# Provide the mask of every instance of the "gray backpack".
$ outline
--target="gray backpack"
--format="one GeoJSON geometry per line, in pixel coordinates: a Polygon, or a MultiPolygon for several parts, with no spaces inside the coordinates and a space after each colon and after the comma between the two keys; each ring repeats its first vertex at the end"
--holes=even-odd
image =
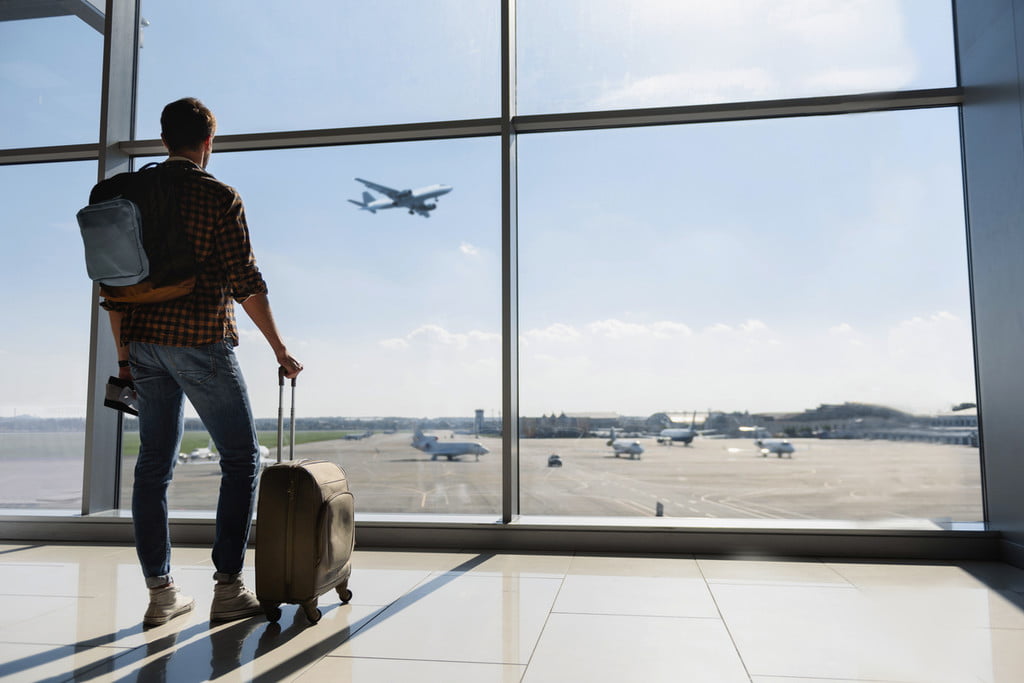
{"type": "Polygon", "coordinates": [[[137,172],[119,174],[96,184],[90,195],[90,204],[79,211],[77,216],[85,250],[86,267],[89,277],[101,285],[101,296],[111,301],[134,303],[156,303],[187,295],[194,290],[197,268],[192,245],[185,232],[178,198],[178,191],[186,174],[192,170],[180,163],[150,163],[137,172]]]}

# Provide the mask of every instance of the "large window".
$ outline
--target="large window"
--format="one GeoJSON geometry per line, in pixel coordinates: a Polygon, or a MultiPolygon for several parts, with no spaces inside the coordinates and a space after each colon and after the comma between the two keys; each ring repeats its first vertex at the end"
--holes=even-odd
{"type": "Polygon", "coordinates": [[[0,333],[0,364],[4,369],[4,380],[0,385],[0,508],[80,508],[88,368],[88,340],[91,285],[86,275],[75,212],[87,202],[89,190],[96,179],[95,163],[74,163],[0,167],[0,202],[5,208],[5,240],[0,255],[0,285],[4,292],[4,324],[0,333]]]}
{"type": "MultiPolygon", "coordinates": [[[[242,193],[257,259],[267,281],[276,319],[291,351],[306,366],[296,385],[297,457],[327,458],[343,465],[359,494],[361,512],[496,513],[500,508],[501,438],[494,418],[501,405],[500,314],[500,199],[496,140],[487,138],[447,141],[214,155],[207,169],[242,193]],[[355,204],[369,188],[356,177],[401,191],[442,184],[453,189],[426,202],[428,218],[403,208],[364,210],[355,204]],[[413,444],[416,430],[438,438],[436,445],[417,449],[413,444]],[[449,459],[458,444],[472,444],[470,450],[449,459]],[[478,442],[490,453],[475,453],[478,442]],[[477,410],[487,418],[478,425],[477,410]]],[[[245,374],[267,458],[275,458],[278,388],[274,356],[258,331],[237,307],[241,339],[237,352],[245,374]]],[[[202,456],[208,437],[192,422],[171,492],[171,506],[180,509],[213,509],[217,494],[216,462],[202,456]]],[[[126,449],[126,472],[130,473],[134,454],[126,449]]],[[[387,201],[384,194],[372,189],[378,200],[387,201]]]]}
{"type": "Polygon", "coordinates": [[[780,2],[776,0],[674,0],[670,2],[619,2],[615,0],[521,0],[517,3],[518,23],[517,81],[519,114],[692,105],[955,86],[950,4],[928,0],[865,0],[857,2],[780,2]]]}
{"type": "MultiPolygon", "coordinates": [[[[156,154],[161,108],[184,95],[202,98],[219,119],[210,171],[240,191],[278,324],[306,370],[297,382],[297,457],[326,457],[346,466],[363,513],[409,513],[637,518],[847,521],[902,525],[980,520],[983,516],[952,25],[949,4],[927,0],[654,2],[462,0],[262,3],[146,0],[140,5],[137,71],[122,49],[112,51],[114,80],[137,73],[137,84],[113,83],[107,131],[115,137],[103,154],[107,166],[156,154]],[[383,208],[394,193],[436,186],[421,208],[383,208]],[[502,11],[515,21],[509,73],[502,73],[502,11]],[[513,117],[502,122],[501,89],[515,83],[513,117]],[[520,443],[503,441],[516,419],[520,443]],[[503,216],[503,196],[517,200],[503,216]]],[[[78,435],[4,439],[2,467],[36,447],[81,460],[90,305],[73,218],[95,176],[94,163],[0,166],[18,237],[4,252],[12,324],[0,341],[0,357],[12,358],[0,421],[22,416],[77,421],[78,435]]],[[[22,22],[22,3],[0,11],[0,112],[10,124],[0,146],[7,164],[80,158],[99,130],[101,48],[94,5],[45,2],[46,12],[76,11],[22,22]]],[[[216,454],[191,408],[169,505],[176,510],[212,511],[217,495],[216,454]]],[[[242,361],[267,461],[272,461],[278,392],[274,360],[259,332],[239,310],[242,361]]],[[[2,505],[80,504],[79,483],[26,500],[12,469],[2,505]]],[[[125,507],[139,442],[134,421],[125,421],[121,483],[125,507]]],[[[115,22],[135,5],[118,1],[115,22]]],[[[82,467],[60,467],[76,482],[82,467]]],[[[97,417],[105,439],[113,422],[97,417]]]]}
{"type": "Polygon", "coordinates": [[[103,45],[102,27],[95,29],[95,15],[102,19],[98,12],[88,10],[88,4],[83,2],[81,12],[93,21],[94,26],[73,15],[48,17],[51,3],[7,3],[10,7],[0,7],[0,119],[4,124],[0,130],[0,148],[14,148],[92,143],[98,139],[103,45]],[[42,15],[47,18],[31,18],[42,15]]]}
{"type": "Polygon", "coordinates": [[[969,430],[936,426],[937,417],[975,398],[956,109],[917,111],[523,136],[519,139],[520,403],[523,426],[523,513],[844,519],[982,519],[977,451],[969,430]],[[690,443],[661,438],[664,427],[702,432],[690,443]],[[785,439],[796,451],[772,452],[773,439],[785,439]],[[551,453],[560,454],[563,468],[546,467],[551,453]]]}
{"type": "Polygon", "coordinates": [[[139,138],[157,138],[160,111],[167,102],[186,96],[200,97],[219,116],[219,134],[328,128],[498,116],[499,110],[499,3],[495,0],[458,0],[347,2],[298,1],[260,4],[236,0],[211,3],[200,0],[145,0],[141,6],[146,25],[140,59],[138,134],[139,138]]]}

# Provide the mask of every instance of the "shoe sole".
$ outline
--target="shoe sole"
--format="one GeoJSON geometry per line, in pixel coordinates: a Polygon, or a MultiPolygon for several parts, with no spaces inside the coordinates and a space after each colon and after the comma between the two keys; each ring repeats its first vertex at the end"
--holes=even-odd
{"type": "Polygon", "coordinates": [[[252,616],[263,615],[264,611],[262,607],[250,608],[242,609],[230,612],[210,613],[210,622],[224,622],[237,620],[252,616]]]}
{"type": "Polygon", "coordinates": [[[189,604],[170,614],[165,616],[155,617],[144,617],[143,622],[143,626],[157,626],[162,625],[174,618],[192,611],[195,605],[195,601],[189,602],[189,604]]]}

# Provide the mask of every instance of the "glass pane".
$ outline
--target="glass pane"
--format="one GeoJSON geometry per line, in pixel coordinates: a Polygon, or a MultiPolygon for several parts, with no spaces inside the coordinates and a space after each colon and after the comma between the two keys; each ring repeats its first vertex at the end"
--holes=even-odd
{"type": "Polygon", "coordinates": [[[0,8],[0,120],[5,124],[0,130],[0,148],[14,148],[92,143],[98,140],[103,51],[102,29],[93,28],[83,19],[72,15],[43,18],[12,20],[11,13],[19,17],[49,11],[33,9],[30,3],[17,3],[28,8],[0,8]]]}
{"type": "Polygon", "coordinates": [[[142,12],[147,24],[140,55],[138,138],[159,138],[159,114],[165,104],[184,96],[197,96],[219,116],[219,134],[337,127],[497,116],[500,108],[500,73],[498,0],[431,0],[423,2],[333,2],[318,0],[255,4],[239,0],[211,3],[200,0],[144,0],[142,12]]]}
{"type": "Polygon", "coordinates": [[[611,0],[520,0],[517,4],[517,105],[519,114],[692,105],[952,86],[956,85],[950,3],[931,0],[866,0],[858,2],[807,2],[803,0],[679,0],[671,2],[619,2],[611,0]]]}
{"type": "MultiPolygon", "coordinates": [[[[241,192],[258,262],[268,284],[276,321],[291,351],[306,366],[296,385],[297,458],[327,458],[343,465],[359,498],[359,512],[496,513],[500,508],[501,447],[497,413],[501,406],[500,293],[500,145],[494,138],[238,154],[214,153],[208,170],[241,192]],[[438,184],[452,187],[439,196],[420,200],[429,218],[401,208],[366,211],[347,200],[362,202],[364,193],[386,203],[383,187],[415,190],[438,184]],[[412,444],[417,427],[438,440],[417,450],[412,444]],[[489,451],[478,456],[478,443],[489,451]],[[381,187],[364,185],[357,177],[381,187]]],[[[275,360],[268,345],[240,308],[236,308],[242,340],[237,352],[247,380],[262,441],[274,458],[278,391],[275,360]]],[[[176,469],[170,505],[178,509],[212,509],[217,495],[217,477],[210,477],[209,461],[200,452],[176,469]]],[[[208,446],[204,431],[195,431],[182,451],[208,446]]],[[[288,389],[285,396],[285,422],[290,411],[288,389]]]]}
{"type": "Polygon", "coordinates": [[[729,518],[982,520],[976,414],[952,407],[975,403],[975,392],[957,110],[940,110],[519,136],[520,300],[523,513],[533,514],[632,515],[729,518]],[[700,433],[691,443],[664,440],[670,427],[681,440],[691,426],[700,433]],[[552,454],[560,455],[562,468],[548,468],[552,454]]]}
{"type": "Polygon", "coordinates": [[[6,239],[0,254],[0,288],[8,294],[4,299],[5,323],[0,331],[0,360],[5,370],[0,388],[0,508],[81,508],[81,501],[88,372],[91,283],[85,271],[81,240],[75,217],[76,211],[87,203],[89,190],[96,181],[96,162],[14,166],[0,167],[0,202],[5,208],[6,239]]]}

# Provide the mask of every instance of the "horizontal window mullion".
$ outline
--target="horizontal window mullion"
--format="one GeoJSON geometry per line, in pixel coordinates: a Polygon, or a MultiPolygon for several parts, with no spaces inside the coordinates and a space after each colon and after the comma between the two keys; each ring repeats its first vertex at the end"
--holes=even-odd
{"type": "Polygon", "coordinates": [[[70,161],[80,161],[97,160],[99,155],[99,144],[90,144],[11,149],[0,150],[0,166],[7,165],[38,163],[48,163],[70,161]]]}
{"type": "MultiPolygon", "coordinates": [[[[314,130],[275,132],[216,136],[215,151],[256,151],[276,149],[377,143],[384,142],[401,142],[493,136],[499,135],[501,131],[500,117],[470,120],[314,130]]],[[[165,151],[160,140],[140,140],[120,143],[120,149],[133,156],[161,154],[165,151]]]]}
{"type": "Polygon", "coordinates": [[[956,106],[963,102],[962,88],[949,88],[881,93],[773,100],[705,105],[534,115],[514,117],[513,128],[518,133],[552,132],[661,125],[670,125],[825,115],[830,115],[956,106]]]}

